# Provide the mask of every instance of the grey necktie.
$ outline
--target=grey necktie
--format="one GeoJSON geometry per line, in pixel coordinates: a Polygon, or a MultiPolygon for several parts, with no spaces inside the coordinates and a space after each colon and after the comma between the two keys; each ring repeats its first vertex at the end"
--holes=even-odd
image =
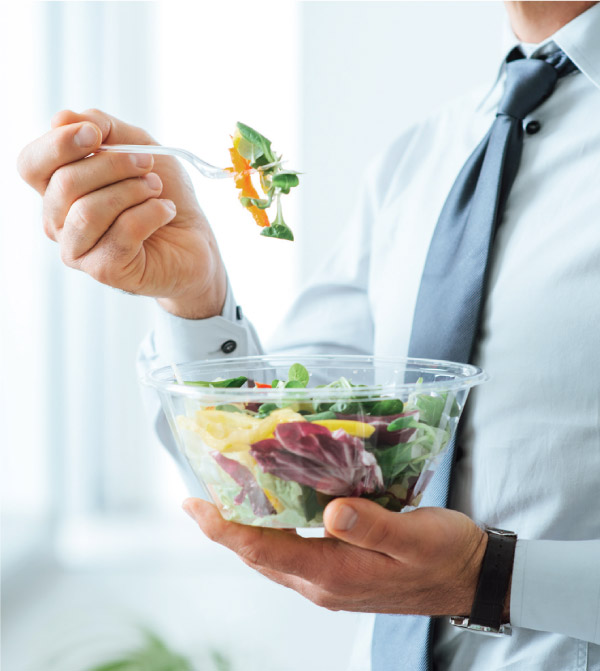
{"type": "MultiPolygon", "coordinates": [[[[541,104],[553,91],[558,78],[576,69],[563,52],[558,50],[543,59],[524,59],[520,49],[515,49],[507,56],[505,89],[494,121],[489,131],[462,168],[446,200],[435,229],[426,260],[416,304],[409,348],[409,356],[468,362],[472,357],[485,295],[488,264],[493,239],[518,169],[523,142],[523,119],[541,104]]],[[[377,615],[372,646],[372,671],[427,671],[431,669],[432,619],[427,617],[395,615],[377,615]]],[[[451,475],[455,450],[452,442],[423,497],[422,506],[447,506],[451,475]]]]}

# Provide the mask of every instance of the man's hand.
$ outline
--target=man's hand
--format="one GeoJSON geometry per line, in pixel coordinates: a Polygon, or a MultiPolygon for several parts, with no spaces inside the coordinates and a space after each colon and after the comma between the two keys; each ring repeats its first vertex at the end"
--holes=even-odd
{"type": "Polygon", "coordinates": [[[302,538],[294,533],[242,525],[225,521],[213,505],[198,499],[186,499],[184,508],[209,538],[235,551],[244,562],[272,580],[295,590],[318,605],[334,610],[431,615],[469,615],[474,597],[480,568],[487,542],[487,535],[467,517],[459,512],[437,508],[426,508],[401,514],[391,512],[370,501],[354,498],[332,500],[324,512],[327,538],[302,538]]]}
{"type": "Polygon", "coordinates": [[[82,270],[100,282],[132,293],[156,297],[165,309],[182,317],[203,318],[219,314],[225,301],[226,277],[214,237],[195,197],[187,175],[175,158],[163,156],[100,153],[89,156],[102,144],[157,144],[144,130],[128,125],[95,109],[79,114],[65,110],[54,116],[50,131],[26,147],[19,156],[18,167],[21,176],[43,196],[43,224],[46,235],[59,244],[65,265],[82,270]]]}

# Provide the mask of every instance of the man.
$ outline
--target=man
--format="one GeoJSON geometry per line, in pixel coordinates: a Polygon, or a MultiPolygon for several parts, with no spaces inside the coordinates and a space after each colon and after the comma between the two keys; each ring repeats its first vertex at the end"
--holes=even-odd
{"type": "MultiPolygon", "coordinates": [[[[209,503],[190,498],[184,505],[209,537],[231,548],[255,569],[325,607],[371,613],[475,617],[488,579],[501,622],[513,624],[513,635],[491,639],[438,620],[429,654],[423,654],[431,630],[404,618],[378,617],[373,639],[372,669],[498,669],[533,670],[600,669],[600,444],[597,347],[600,306],[595,292],[600,280],[600,191],[597,186],[600,150],[600,8],[594,2],[507,2],[511,24],[523,51],[511,53],[492,92],[482,101],[467,97],[403,134],[370,170],[352,228],[324,273],[301,297],[277,339],[293,352],[362,352],[403,355],[413,348],[415,324],[436,295],[421,298],[427,271],[445,222],[461,215],[452,194],[496,201],[491,233],[492,251],[483,274],[481,313],[470,358],[492,374],[492,381],[473,396],[463,425],[452,478],[450,510],[434,507],[397,515],[361,499],[337,499],[325,511],[326,539],[305,539],[293,534],[226,523],[209,503]],[[518,533],[516,548],[494,566],[489,548],[501,543],[493,531],[483,531],[473,520],[518,533]],[[511,73],[523,71],[530,64],[552,83],[521,114],[517,111],[539,80],[510,80],[511,73]],[[508,147],[498,183],[482,185],[495,155],[508,147]],[[474,157],[479,179],[464,180],[464,169],[474,157]]],[[[60,246],[64,262],[113,287],[156,298],[165,311],[140,356],[143,364],[226,356],[220,346],[233,339],[237,356],[261,351],[254,330],[237,311],[215,241],[181,168],[169,158],[91,153],[102,143],[154,143],[146,133],[95,110],[81,114],[65,111],[55,115],[50,132],[24,149],[18,163],[22,176],[44,196],[44,229],[60,246]]]]}

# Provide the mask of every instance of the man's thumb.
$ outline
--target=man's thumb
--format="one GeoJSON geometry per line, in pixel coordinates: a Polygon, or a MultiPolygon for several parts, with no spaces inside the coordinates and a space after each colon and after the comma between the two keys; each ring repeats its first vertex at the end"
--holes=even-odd
{"type": "Polygon", "coordinates": [[[410,520],[404,519],[409,513],[402,515],[387,510],[378,504],[367,500],[355,498],[339,498],[329,503],[324,512],[324,523],[327,531],[333,536],[359,547],[384,553],[396,558],[403,553],[404,548],[409,549],[412,524],[405,524],[410,520]]]}

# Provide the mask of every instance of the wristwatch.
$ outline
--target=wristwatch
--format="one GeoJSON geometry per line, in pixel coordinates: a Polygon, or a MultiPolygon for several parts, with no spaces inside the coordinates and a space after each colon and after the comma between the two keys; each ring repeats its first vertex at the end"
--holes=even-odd
{"type": "Polygon", "coordinates": [[[482,563],[474,600],[470,616],[454,616],[450,618],[450,623],[455,626],[472,631],[494,636],[511,635],[512,631],[510,624],[502,623],[502,615],[506,596],[512,572],[517,536],[514,532],[490,527],[483,528],[488,535],[488,542],[482,563]]]}

